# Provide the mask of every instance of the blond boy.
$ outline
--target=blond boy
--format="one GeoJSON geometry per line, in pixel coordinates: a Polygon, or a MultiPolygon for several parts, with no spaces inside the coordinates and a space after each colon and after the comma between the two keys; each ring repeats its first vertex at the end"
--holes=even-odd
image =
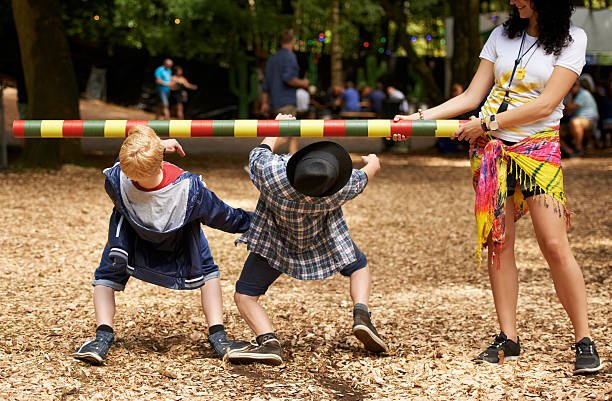
{"type": "Polygon", "coordinates": [[[183,149],[175,139],[162,141],[150,127],[139,125],[131,129],[120,150],[118,163],[104,170],[106,191],[114,204],[109,226],[108,241],[102,254],[101,262],[94,274],[94,304],[97,328],[95,339],[85,343],[72,355],[76,358],[95,364],[102,364],[114,339],[115,291],[123,291],[130,276],[167,288],[181,290],[201,289],[201,300],[209,331],[208,338],[217,356],[222,357],[233,343],[228,340],[223,324],[223,309],[218,267],[214,261],[200,224],[232,233],[244,233],[249,227],[251,219],[250,213],[228,206],[206,187],[200,177],[163,160],[164,152],[177,152],[184,156],[183,149]]]}

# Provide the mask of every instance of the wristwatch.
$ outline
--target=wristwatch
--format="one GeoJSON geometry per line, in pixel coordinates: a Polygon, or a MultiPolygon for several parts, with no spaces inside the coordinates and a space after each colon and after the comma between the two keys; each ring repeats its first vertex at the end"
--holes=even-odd
{"type": "Polygon", "coordinates": [[[499,129],[499,124],[497,120],[496,122],[496,115],[494,114],[490,116],[490,117],[488,126],[489,130],[494,132],[499,129]]]}

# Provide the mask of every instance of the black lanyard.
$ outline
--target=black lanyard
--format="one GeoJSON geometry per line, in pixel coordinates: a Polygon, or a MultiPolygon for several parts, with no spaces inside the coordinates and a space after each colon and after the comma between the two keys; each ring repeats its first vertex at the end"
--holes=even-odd
{"type": "Polygon", "coordinates": [[[502,103],[496,113],[500,113],[506,111],[508,106],[510,89],[516,70],[518,66],[521,62],[523,57],[538,43],[537,39],[523,54],[522,50],[525,42],[526,32],[523,32],[520,46],[519,51],[517,57],[514,62],[514,66],[512,71],[511,76],[506,89],[502,103]]]}

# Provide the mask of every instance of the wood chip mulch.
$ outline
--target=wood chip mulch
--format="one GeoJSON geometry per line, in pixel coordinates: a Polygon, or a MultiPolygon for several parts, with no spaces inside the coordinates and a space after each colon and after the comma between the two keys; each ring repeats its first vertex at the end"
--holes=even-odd
{"type": "MultiPolygon", "coordinates": [[[[519,330],[524,350],[520,360],[497,366],[477,366],[470,360],[491,341],[498,328],[486,270],[476,270],[472,188],[467,160],[429,156],[384,156],[382,171],[358,198],[343,208],[354,239],[367,256],[373,273],[372,318],[391,351],[382,357],[366,353],[351,333],[351,307],[347,279],[339,275],[319,282],[303,282],[282,276],[262,299],[283,343],[285,362],[279,367],[231,365],[214,358],[207,341],[206,323],[199,302],[199,292],[169,291],[132,279],[123,293],[117,293],[116,340],[105,366],[93,367],[72,359],[71,352],[95,332],[91,279],[106,239],[111,203],[104,191],[101,168],[66,165],[59,171],[0,172],[0,399],[5,400],[508,400],[612,400],[611,364],[612,220],[612,151],[594,157],[565,161],[564,169],[569,205],[574,213],[570,242],[587,284],[590,324],[606,368],[596,376],[571,376],[574,357],[572,326],[556,296],[547,265],[540,253],[528,215],[518,223],[516,249],[520,277],[519,330]]],[[[215,259],[221,268],[227,330],[234,338],[249,339],[253,336],[233,305],[233,289],[248,251],[232,244],[236,236],[205,228],[215,259]]],[[[246,161],[177,161],[202,175],[210,188],[230,205],[254,209],[258,194],[242,168],[246,161]]]]}

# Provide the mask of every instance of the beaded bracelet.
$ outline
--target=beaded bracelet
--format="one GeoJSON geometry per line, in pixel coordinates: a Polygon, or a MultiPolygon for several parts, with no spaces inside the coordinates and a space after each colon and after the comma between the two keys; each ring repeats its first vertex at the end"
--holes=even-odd
{"type": "Polygon", "coordinates": [[[424,120],[424,116],[423,111],[422,109],[418,109],[419,119],[420,120],[424,120]]]}

